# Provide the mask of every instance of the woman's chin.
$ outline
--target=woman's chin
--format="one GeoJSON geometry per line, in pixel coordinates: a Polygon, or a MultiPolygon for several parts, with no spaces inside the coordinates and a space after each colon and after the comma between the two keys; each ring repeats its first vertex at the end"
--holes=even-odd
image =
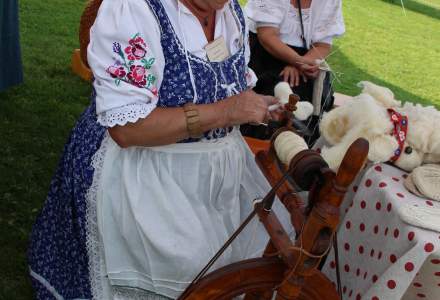
{"type": "Polygon", "coordinates": [[[229,1],[221,0],[216,0],[214,1],[210,1],[210,3],[209,3],[212,9],[216,10],[220,10],[224,8],[225,6],[229,1]]]}

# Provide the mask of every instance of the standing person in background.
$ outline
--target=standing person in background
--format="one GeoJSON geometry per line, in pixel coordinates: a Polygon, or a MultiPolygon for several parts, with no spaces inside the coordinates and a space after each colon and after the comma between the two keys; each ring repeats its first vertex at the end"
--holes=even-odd
{"type": "MultiPolygon", "coordinates": [[[[314,79],[319,75],[319,68],[318,63],[326,58],[331,50],[333,38],[340,36],[345,32],[345,28],[342,13],[342,0],[248,0],[245,9],[249,24],[251,57],[249,66],[254,70],[259,80],[255,88],[257,92],[271,93],[276,83],[283,80],[289,83],[294,91],[304,101],[312,102],[314,79]]],[[[333,106],[333,94],[331,90],[330,77],[328,73],[324,83],[324,89],[322,103],[323,110],[328,111],[333,106]]]]}
{"type": "Polygon", "coordinates": [[[19,29],[18,6],[18,0],[1,0],[0,3],[0,91],[1,91],[11,86],[21,83],[23,80],[22,68],[19,39],[19,29]]]}

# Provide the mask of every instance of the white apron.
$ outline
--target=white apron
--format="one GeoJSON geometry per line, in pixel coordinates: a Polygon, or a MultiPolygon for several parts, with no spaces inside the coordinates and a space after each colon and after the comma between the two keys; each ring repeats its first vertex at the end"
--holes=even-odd
{"type": "MultiPolygon", "coordinates": [[[[108,136],[104,141],[102,147],[105,151],[97,193],[97,214],[101,252],[101,276],[108,279],[108,284],[121,287],[131,287],[152,292],[176,299],[186,287],[239,226],[252,210],[254,199],[261,198],[269,191],[270,187],[255,163],[253,155],[238,130],[234,129],[228,136],[214,141],[176,144],[157,147],[135,147],[122,149],[108,136]]],[[[261,255],[268,241],[268,236],[260,222],[256,218],[217,262],[211,270],[242,259],[261,255]]],[[[289,217],[280,203],[276,202],[274,208],[288,231],[292,232],[289,217]]]]}

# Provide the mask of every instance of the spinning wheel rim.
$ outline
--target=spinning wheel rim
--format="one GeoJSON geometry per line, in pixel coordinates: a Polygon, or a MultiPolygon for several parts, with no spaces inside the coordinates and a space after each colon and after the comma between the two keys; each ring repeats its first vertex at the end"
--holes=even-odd
{"type": "MultiPolygon", "coordinates": [[[[204,277],[181,296],[178,300],[230,300],[234,297],[254,292],[270,291],[277,287],[284,278],[285,272],[287,268],[283,261],[276,257],[270,258],[259,258],[246,260],[229,265],[212,272],[204,277]]],[[[305,283],[297,300],[334,300],[339,298],[334,286],[324,274],[316,270],[312,276],[305,278],[305,283]]]]}

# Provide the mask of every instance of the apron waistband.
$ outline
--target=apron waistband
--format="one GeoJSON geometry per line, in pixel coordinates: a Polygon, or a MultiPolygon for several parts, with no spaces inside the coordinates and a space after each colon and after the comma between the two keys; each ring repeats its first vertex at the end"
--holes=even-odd
{"type": "Polygon", "coordinates": [[[209,152],[213,152],[218,151],[231,146],[231,145],[235,145],[239,142],[240,138],[240,134],[239,130],[235,127],[227,136],[221,138],[210,140],[204,140],[196,142],[190,143],[177,143],[168,145],[151,147],[142,147],[143,149],[147,149],[158,152],[177,153],[188,153],[209,152]]]}

